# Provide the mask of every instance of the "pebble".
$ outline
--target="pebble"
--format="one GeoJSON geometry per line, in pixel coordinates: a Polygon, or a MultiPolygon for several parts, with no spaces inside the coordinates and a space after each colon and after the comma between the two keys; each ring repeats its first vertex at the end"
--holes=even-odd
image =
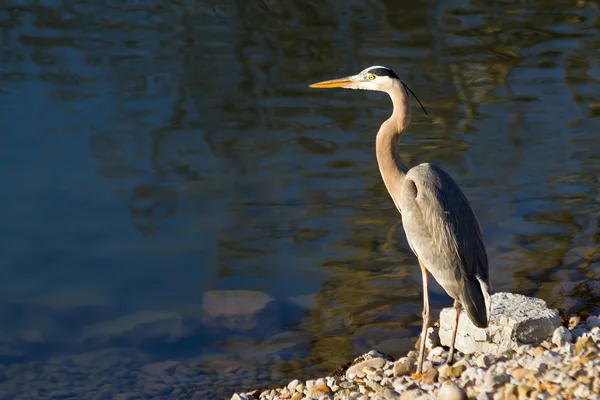
{"type": "Polygon", "coordinates": [[[556,328],[552,336],[552,341],[556,346],[561,347],[567,343],[571,343],[573,339],[571,332],[565,327],[563,326],[559,326],[561,327],[556,328]]]}
{"type": "Polygon", "coordinates": [[[396,376],[400,376],[409,375],[411,372],[415,363],[415,359],[408,357],[402,357],[394,364],[393,371],[393,375],[396,376]]]}
{"type": "Polygon", "coordinates": [[[465,372],[466,368],[464,365],[458,365],[456,366],[450,366],[446,368],[446,372],[445,373],[446,377],[457,378],[459,378],[463,372],[464,370],[465,372]]]}
{"type": "MultiPolygon", "coordinates": [[[[600,400],[600,317],[590,317],[583,321],[573,322],[572,330],[562,326],[556,329],[548,340],[535,345],[527,344],[501,354],[476,354],[458,357],[455,364],[449,367],[444,360],[447,350],[440,346],[432,346],[424,362],[422,374],[413,374],[417,353],[413,351],[391,363],[388,357],[380,353],[372,352],[358,358],[343,375],[305,381],[293,380],[285,387],[262,393],[261,400],[428,400],[435,399],[442,400],[505,400],[577,398],[595,400],[600,400]]],[[[245,400],[243,393],[233,400],[245,400]]]]}
{"type": "Polygon", "coordinates": [[[439,371],[435,368],[432,368],[428,370],[422,375],[421,382],[422,384],[426,385],[430,385],[436,383],[438,380],[439,371]]]}
{"type": "Polygon", "coordinates": [[[346,372],[346,377],[352,374],[356,374],[356,376],[363,377],[365,374],[364,369],[368,367],[372,367],[378,369],[384,366],[386,362],[385,358],[378,357],[368,359],[351,366],[346,372]]]}
{"type": "Polygon", "coordinates": [[[289,383],[287,387],[290,392],[293,393],[295,392],[297,387],[301,384],[301,381],[297,379],[295,379],[289,383]]]}
{"type": "Polygon", "coordinates": [[[442,400],[467,400],[467,395],[465,391],[460,387],[451,381],[445,381],[442,385],[437,395],[437,399],[442,400]]]}
{"type": "Polygon", "coordinates": [[[489,368],[492,363],[493,359],[492,356],[486,354],[482,354],[476,358],[476,365],[481,368],[489,368]]]}

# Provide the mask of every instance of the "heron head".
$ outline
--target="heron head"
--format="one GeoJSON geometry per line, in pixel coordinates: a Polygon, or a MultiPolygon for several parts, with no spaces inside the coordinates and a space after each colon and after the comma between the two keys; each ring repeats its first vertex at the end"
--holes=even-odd
{"type": "Polygon", "coordinates": [[[411,89],[402,81],[398,77],[391,69],[383,66],[372,66],[365,69],[356,75],[330,80],[320,82],[309,85],[312,88],[339,88],[356,89],[378,91],[386,92],[392,96],[393,91],[399,89],[401,93],[403,87],[406,94],[405,100],[408,101],[408,93],[410,92],[418,102],[426,115],[427,113],[424,107],[411,89]]]}
{"type": "Polygon", "coordinates": [[[311,88],[341,88],[380,91],[387,92],[396,84],[401,84],[401,82],[397,75],[389,68],[381,66],[373,66],[365,69],[356,75],[320,82],[310,85],[311,88]]]}

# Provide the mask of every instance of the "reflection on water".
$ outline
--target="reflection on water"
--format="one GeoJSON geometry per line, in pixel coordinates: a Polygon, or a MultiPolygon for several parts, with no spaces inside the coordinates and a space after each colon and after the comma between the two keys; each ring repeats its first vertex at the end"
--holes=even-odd
{"type": "MultiPolygon", "coordinates": [[[[309,91],[307,83],[355,72],[374,64],[391,66],[424,101],[431,118],[416,109],[402,149],[405,161],[410,165],[431,160],[441,166],[460,183],[481,220],[491,260],[493,289],[536,295],[571,310],[594,309],[600,300],[599,202],[600,142],[600,12],[592,2],[572,1],[502,3],[450,1],[401,5],[390,1],[321,1],[303,5],[277,1],[130,2],[11,1],[0,12],[0,177],[6,185],[1,195],[0,361],[10,364],[121,345],[137,347],[159,359],[209,360],[223,356],[278,365],[276,373],[255,378],[263,383],[331,369],[373,346],[398,354],[411,348],[420,325],[420,278],[393,206],[379,176],[374,155],[374,134],[392,108],[386,95],[348,91],[309,91]],[[222,321],[230,310],[209,312],[203,301],[208,291],[251,290],[268,297],[269,307],[240,312],[255,322],[225,329],[222,321]]],[[[438,286],[432,300],[436,310],[451,303],[438,286]]]]}

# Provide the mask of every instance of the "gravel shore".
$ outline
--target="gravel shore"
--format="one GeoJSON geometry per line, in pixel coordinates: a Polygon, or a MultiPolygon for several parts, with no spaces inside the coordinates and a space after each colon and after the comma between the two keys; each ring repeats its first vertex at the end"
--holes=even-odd
{"type": "Polygon", "coordinates": [[[522,345],[515,351],[508,351],[498,355],[480,354],[458,355],[453,366],[446,365],[447,350],[439,345],[429,350],[422,375],[414,374],[417,353],[413,351],[396,361],[381,353],[372,351],[358,358],[348,366],[339,369],[327,377],[303,382],[294,380],[284,387],[263,391],[257,390],[234,394],[231,400],[254,399],[327,400],[332,399],[373,400],[416,399],[458,399],[496,400],[547,399],[600,399],[600,317],[581,318],[575,317],[554,331],[552,337],[536,346],[522,345]]]}

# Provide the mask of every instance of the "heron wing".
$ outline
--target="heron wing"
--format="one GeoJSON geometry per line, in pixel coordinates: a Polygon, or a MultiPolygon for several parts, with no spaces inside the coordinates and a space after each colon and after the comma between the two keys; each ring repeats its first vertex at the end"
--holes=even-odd
{"type": "Polygon", "coordinates": [[[403,226],[412,250],[447,292],[454,298],[467,296],[466,291],[473,288],[467,287],[469,282],[480,286],[480,280],[486,287],[480,288],[484,297],[489,293],[489,282],[488,261],[484,241],[478,221],[466,197],[451,177],[441,169],[432,164],[422,164],[408,171],[402,190],[399,207],[402,214],[403,226]]]}

